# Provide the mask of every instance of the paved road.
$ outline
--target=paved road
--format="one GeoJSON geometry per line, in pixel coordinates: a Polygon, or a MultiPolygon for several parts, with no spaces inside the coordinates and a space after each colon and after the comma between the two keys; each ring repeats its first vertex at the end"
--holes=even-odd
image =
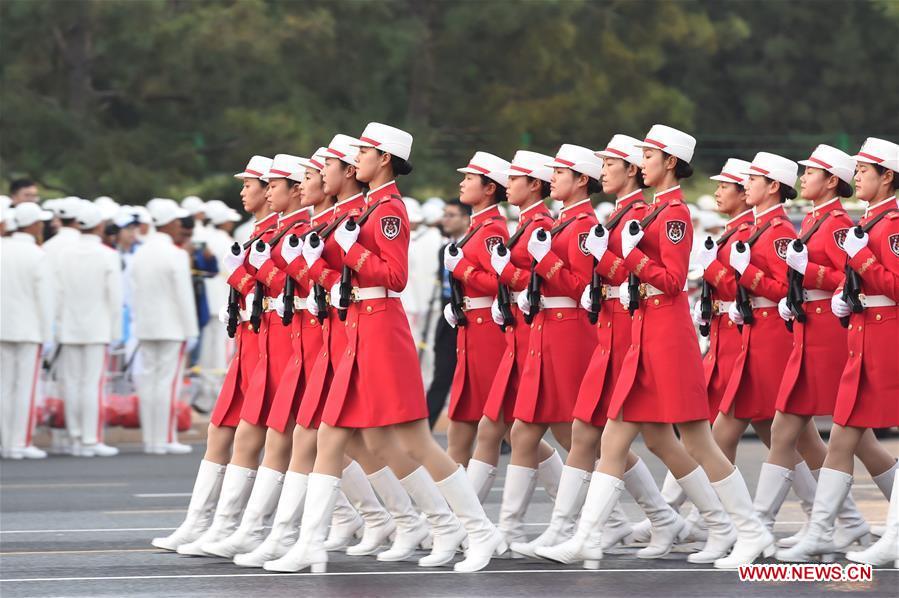
{"type": "MultiPolygon", "coordinates": [[[[683,549],[657,561],[640,561],[632,556],[633,549],[622,549],[606,556],[599,571],[521,560],[496,560],[484,574],[460,575],[447,570],[422,570],[409,563],[383,565],[370,558],[335,557],[325,575],[280,575],[238,568],[226,560],[186,557],[154,550],[148,543],[153,536],[168,534],[182,519],[201,451],[199,445],[193,455],[174,457],[145,456],[132,448],[116,459],[77,459],[59,456],[40,462],[3,462],[0,477],[0,593],[5,598],[24,596],[188,596],[245,597],[263,595],[360,596],[622,596],[722,596],[739,592],[744,596],[810,596],[828,592],[864,592],[870,596],[899,596],[899,570],[876,570],[872,583],[740,583],[736,574],[686,563],[683,549]]],[[[887,504],[862,467],[858,468],[853,493],[871,524],[883,524],[887,504]]],[[[739,463],[753,489],[765,447],[748,438],[741,448],[739,463]]],[[[529,527],[535,536],[547,523],[552,505],[539,489],[528,515],[529,527]]],[[[798,504],[792,496],[782,511],[776,529],[779,535],[793,532],[803,521],[798,504]]],[[[502,470],[487,503],[488,514],[496,518],[502,486],[502,470]]],[[[660,483],[664,469],[654,458],[646,459],[660,483]]],[[[638,508],[628,497],[624,509],[637,520],[638,508]]],[[[899,455],[899,439],[887,440],[890,449],[899,455]]],[[[644,447],[635,448],[646,458],[644,447]]]]}

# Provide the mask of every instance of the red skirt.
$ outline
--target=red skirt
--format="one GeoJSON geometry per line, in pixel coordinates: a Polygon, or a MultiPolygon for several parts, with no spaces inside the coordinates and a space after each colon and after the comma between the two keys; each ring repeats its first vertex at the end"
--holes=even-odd
{"type": "Polygon", "coordinates": [[[792,349],[792,339],[775,307],[754,308],[753,313],[755,320],[751,326],[744,325],[741,338],[741,350],[735,361],[733,372],[719,406],[720,413],[731,413],[735,418],[762,421],[773,419],[777,394],[786,366],[785,356],[789,355],[792,349]]]}
{"type": "Polygon", "coordinates": [[[450,394],[448,417],[453,421],[477,423],[482,417],[491,388],[506,349],[507,340],[499,327],[493,322],[489,308],[473,309],[466,313],[468,320],[467,326],[458,326],[457,339],[457,362],[450,394]]]}
{"type": "Polygon", "coordinates": [[[296,313],[291,323],[292,353],[281,377],[266,425],[282,433],[286,431],[288,424],[296,418],[307,378],[306,372],[312,368],[312,364],[321,346],[321,327],[317,319],[304,311],[296,313]]]}
{"type": "Polygon", "coordinates": [[[832,420],[839,425],[863,428],[885,428],[899,425],[899,351],[895,342],[899,336],[899,308],[893,307],[867,308],[861,313],[851,315],[848,337],[848,358],[841,377],[832,420]]]}
{"type": "Polygon", "coordinates": [[[537,313],[531,324],[527,355],[515,403],[514,418],[525,422],[546,424],[572,421],[572,416],[578,391],[597,343],[596,334],[585,310],[577,307],[544,309],[537,313]]]}
{"type": "Polygon", "coordinates": [[[514,420],[514,406],[519,387],[521,372],[523,371],[526,358],[530,333],[530,327],[526,324],[518,307],[514,303],[511,307],[514,323],[504,331],[506,344],[485,404],[483,414],[491,420],[497,423],[501,415],[505,424],[511,424],[514,420]]]}
{"type": "Polygon", "coordinates": [[[305,373],[307,382],[303,392],[296,418],[297,424],[306,429],[319,429],[326,399],[333,377],[333,370],[346,346],[346,336],[343,323],[339,321],[336,310],[329,310],[328,316],[321,324],[317,346],[304,341],[304,360],[308,365],[308,369],[305,373]]]}
{"type": "Polygon", "coordinates": [[[832,415],[842,373],[848,357],[847,332],[833,314],[828,299],[804,304],[807,319],[804,324],[794,321],[793,330],[793,344],[776,400],[776,410],[801,416],[832,415]]]}
{"type": "Polygon", "coordinates": [[[393,297],[354,302],[349,307],[345,324],[347,332],[347,346],[341,353],[327,397],[322,419],[327,425],[357,429],[392,425],[426,418],[428,413],[416,348],[405,312],[399,299],[393,297]]]}
{"type": "Polygon", "coordinates": [[[595,329],[598,341],[579,389],[573,413],[573,417],[596,427],[604,427],[607,421],[607,414],[616,381],[620,372],[624,357],[630,345],[632,320],[630,314],[617,299],[603,301],[595,329]]]}
{"type": "Polygon", "coordinates": [[[277,388],[277,384],[292,353],[290,333],[290,328],[283,325],[281,318],[274,310],[263,314],[260,332],[258,336],[260,355],[259,360],[249,384],[241,414],[241,419],[253,425],[265,425],[277,388]]]}
{"type": "Polygon", "coordinates": [[[709,420],[713,422],[719,413],[719,408],[729,380],[733,372],[735,362],[740,351],[742,341],[740,331],[727,314],[723,314],[713,317],[710,323],[710,347],[704,359],[704,370],[709,410],[709,420]]]}
{"type": "Polygon", "coordinates": [[[608,418],[632,422],[676,423],[708,419],[708,401],[705,388],[701,354],[695,329],[693,325],[686,292],[675,296],[659,295],[642,301],[632,321],[631,342],[624,358],[608,411],[608,418]]]}
{"type": "Polygon", "coordinates": [[[248,323],[242,323],[238,326],[235,336],[235,343],[236,347],[228,368],[223,384],[210,419],[211,423],[216,426],[234,427],[238,425],[248,385],[259,359],[258,337],[250,329],[248,323]]]}

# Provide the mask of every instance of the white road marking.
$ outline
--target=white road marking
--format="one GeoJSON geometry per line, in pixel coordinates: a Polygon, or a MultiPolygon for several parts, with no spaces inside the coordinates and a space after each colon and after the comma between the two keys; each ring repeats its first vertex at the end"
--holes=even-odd
{"type": "Polygon", "coordinates": [[[102,511],[102,514],[107,515],[124,515],[147,514],[177,513],[184,513],[188,510],[184,508],[178,509],[159,509],[137,510],[122,510],[102,511]]]}
{"type": "Polygon", "coordinates": [[[23,534],[56,533],[85,533],[108,532],[128,532],[151,531],[170,531],[177,528],[165,527],[147,527],[143,528],[95,528],[73,529],[45,529],[23,530],[0,530],[0,534],[23,534]]]}
{"type": "Polygon", "coordinates": [[[146,552],[159,552],[158,548],[142,548],[138,549],[99,549],[77,550],[39,551],[28,551],[0,552],[0,556],[4,557],[44,555],[63,555],[84,554],[107,553],[123,553],[146,552]]]}
{"type": "Polygon", "coordinates": [[[96,483],[37,483],[15,484],[4,484],[0,485],[0,489],[4,490],[15,489],[34,489],[57,488],[75,488],[114,487],[124,487],[130,485],[127,483],[98,482],[96,483]]]}
{"type": "Polygon", "coordinates": [[[134,497],[139,498],[158,498],[181,497],[189,497],[193,495],[189,492],[183,493],[143,493],[133,494],[134,497]]]}

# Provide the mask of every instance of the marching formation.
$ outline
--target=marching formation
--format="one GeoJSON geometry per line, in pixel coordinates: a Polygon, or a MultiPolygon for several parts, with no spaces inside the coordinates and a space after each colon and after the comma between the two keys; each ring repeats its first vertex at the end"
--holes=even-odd
{"type": "MultiPolygon", "coordinates": [[[[446,246],[441,262],[450,275],[445,321],[456,330],[456,365],[450,393],[447,451],[438,446],[428,427],[428,410],[415,341],[400,296],[409,279],[410,219],[396,180],[411,172],[412,135],[392,126],[370,122],[358,138],[340,134],[308,156],[253,156],[238,177],[243,205],[255,219],[252,236],[221,260],[231,293],[217,317],[236,347],[213,411],[186,518],[171,535],[152,540],[156,548],[273,571],[326,571],[329,551],[475,573],[499,557],[541,559],[598,569],[605,551],[617,545],[640,545],[636,558],[661,559],[678,543],[703,543],[687,560],[730,570],[768,556],[787,562],[831,560],[837,552],[854,561],[886,566],[899,561],[899,492],[897,459],[879,443],[872,430],[899,425],[899,331],[899,144],[870,137],[854,156],[822,144],[800,163],[763,151],[749,161],[729,159],[714,179],[717,210],[729,219],[721,237],[701,239],[702,292],[692,308],[686,292],[694,230],[680,182],[691,176],[696,139],[677,129],[657,124],[641,139],[618,133],[600,151],[564,143],[553,156],[521,150],[509,161],[480,150],[460,169],[459,200],[473,212],[468,233],[446,246]],[[890,504],[886,529],[876,536],[850,495],[856,455],[890,504]],[[769,450],[753,494],[735,464],[740,439],[750,424],[769,450]],[[776,540],[771,530],[790,488],[800,499],[808,521],[796,535],[776,540]],[[535,539],[525,534],[524,518],[539,482],[554,503],[549,526],[535,539]],[[498,521],[490,521],[482,505],[494,483],[503,440],[511,444],[498,521]],[[669,471],[660,489],[631,446],[638,434],[669,471]],[[813,205],[796,232],[783,202],[798,197],[801,164],[801,196],[813,205]],[[614,209],[600,225],[590,199],[600,191],[615,198],[614,209]],[[868,209],[854,224],[840,202],[854,194],[868,209]],[[619,503],[628,492],[646,517],[632,522],[619,503]],[[499,205],[504,201],[520,210],[517,228],[511,233],[499,205]],[[834,418],[828,444],[819,436],[813,416],[834,418]],[[543,438],[548,430],[566,451],[565,459],[543,438]],[[710,343],[703,357],[695,327],[710,343]],[[547,208],[549,200],[562,203],[557,218],[547,208]]],[[[155,309],[169,309],[165,322],[140,329],[147,397],[157,395],[140,414],[157,429],[159,452],[178,452],[165,411],[187,340],[197,336],[195,314],[179,312],[175,268],[190,269],[164,226],[183,216],[174,202],[153,207],[158,237],[136,282],[155,309]]],[[[65,353],[71,368],[85,371],[85,394],[102,370],[103,350],[122,323],[114,319],[66,341],[87,347],[65,353]]],[[[6,338],[14,328],[4,295],[3,369],[40,357],[40,338],[6,338]]],[[[77,279],[79,263],[109,258],[87,246],[61,254],[61,268],[77,279]]],[[[31,285],[25,247],[12,271],[3,245],[4,292],[11,272],[31,285]]],[[[44,214],[36,207],[16,216],[20,232],[39,225],[44,214]]],[[[86,210],[77,225],[90,232],[101,220],[86,210]]],[[[83,443],[104,451],[84,424],[83,443]]],[[[84,298],[85,310],[117,297],[84,298]]]]}

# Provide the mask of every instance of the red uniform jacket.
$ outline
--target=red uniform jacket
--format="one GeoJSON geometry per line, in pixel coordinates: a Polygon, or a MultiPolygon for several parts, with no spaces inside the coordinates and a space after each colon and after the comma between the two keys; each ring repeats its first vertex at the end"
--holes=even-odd
{"type": "MultiPolygon", "coordinates": [[[[478,422],[482,417],[489,392],[505,348],[505,341],[502,331],[493,323],[489,307],[466,310],[467,325],[458,327],[457,338],[457,360],[451,389],[448,416],[452,421],[478,422]]],[[[451,275],[459,282],[464,296],[469,298],[496,297],[498,288],[498,278],[490,263],[490,253],[493,247],[501,243],[505,243],[509,236],[505,218],[500,214],[498,206],[494,205],[473,215],[465,244],[461,249],[463,256],[451,275]]]]}
{"type": "Polygon", "coordinates": [[[408,276],[408,252],[410,229],[405,207],[395,183],[391,182],[368,193],[366,209],[373,207],[367,222],[361,228],[358,240],[343,257],[343,263],[354,271],[354,285],[360,288],[385,287],[393,296],[350,303],[346,319],[347,343],[334,374],[322,418],[327,425],[355,428],[378,427],[427,418],[427,408],[416,348],[399,295],[406,285],[408,276]]]}
{"type": "Polygon", "coordinates": [[[719,407],[741,345],[741,333],[722,306],[722,302],[733,302],[736,298],[736,283],[735,272],[729,265],[729,257],[733,246],[738,240],[746,241],[750,234],[750,228],[755,220],[751,209],[728,222],[725,227],[725,234],[734,231],[718,249],[716,258],[704,272],[703,277],[712,287],[713,315],[710,324],[710,347],[704,358],[705,379],[709,405],[709,419],[713,422],[719,412],[719,407]]]}
{"type": "MultiPolygon", "coordinates": [[[[484,415],[497,422],[501,415],[506,423],[511,423],[514,419],[514,404],[518,391],[520,378],[526,359],[530,333],[530,328],[524,321],[516,302],[512,300],[510,306],[514,323],[505,330],[505,349],[489,391],[487,401],[484,407],[484,415]]],[[[510,253],[510,261],[499,277],[501,283],[507,286],[511,293],[515,295],[526,290],[529,279],[532,259],[527,250],[527,241],[536,226],[549,230],[552,226],[552,218],[549,210],[543,202],[539,202],[520,212],[518,229],[506,245],[511,244],[510,253]]]]}
{"type": "MultiPolygon", "coordinates": [[[[777,305],[752,309],[755,321],[752,325],[744,325],[741,338],[741,349],[734,363],[734,368],[719,407],[721,413],[733,413],[734,417],[741,419],[768,420],[774,417],[776,396],[786,365],[785,357],[791,353],[792,339],[779,315],[777,305]]],[[[754,226],[750,230],[750,237],[767,225],[752,247],[750,263],[738,283],[748,290],[751,296],[765,298],[776,303],[787,294],[786,248],[797,236],[780,204],[757,216],[754,226]]]]}
{"type": "MultiPolygon", "coordinates": [[[[609,404],[624,357],[631,343],[632,317],[616,298],[608,298],[603,301],[595,327],[598,343],[593,353],[584,378],[580,386],[573,417],[598,427],[605,427],[609,404]]],[[[603,284],[615,288],[627,279],[628,273],[621,255],[621,234],[625,222],[634,219],[639,220],[646,216],[649,210],[642,189],[616,201],[616,208],[609,216],[610,221],[627,209],[609,235],[608,250],[597,263],[596,272],[601,275],[603,284]]]]}
{"type": "Polygon", "coordinates": [[[776,400],[776,410],[805,416],[832,415],[840,378],[848,356],[846,331],[832,314],[830,299],[843,282],[846,255],[840,246],[853,222],[842,208],[839,197],[829,202],[812,210],[803,220],[800,231],[801,238],[820,221],[821,225],[806,242],[810,260],[804,274],[803,285],[805,289],[827,291],[823,299],[803,303],[806,323],[793,321],[793,344],[776,400]]]}
{"type": "Polygon", "coordinates": [[[534,267],[542,279],[541,292],[542,297],[566,297],[574,301],[574,307],[552,308],[541,309],[532,320],[527,354],[514,407],[514,418],[531,423],[543,423],[570,422],[579,388],[597,340],[586,311],[580,308],[579,301],[584,288],[592,278],[593,260],[584,243],[591,228],[598,223],[588,198],[562,210],[554,226],[554,230],[566,224],[565,228],[552,235],[550,252],[534,267]]]}
{"type": "MultiPolygon", "coordinates": [[[[239,421],[248,386],[259,359],[258,337],[250,328],[249,322],[243,322],[238,325],[235,337],[235,350],[231,360],[210,420],[213,425],[220,426],[236,427],[239,421]]],[[[246,260],[244,264],[237,268],[228,279],[228,283],[240,293],[242,307],[247,307],[246,296],[255,289],[254,270],[246,260]]],[[[276,225],[278,215],[272,214],[255,223],[251,238],[259,237],[267,228],[276,225]]]]}
{"type": "Polygon", "coordinates": [[[638,247],[632,250],[624,261],[626,268],[637,275],[643,283],[651,284],[664,293],[641,300],[632,322],[631,339],[610,403],[608,418],[634,422],[658,422],[673,423],[706,419],[708,411],[699,345],[690,314],[685,288],[693,233],[690,215],[679,186],[656,194],[651,210],[664,206],[663,210],[646,228],[638,247]]]}
{"type": "MultiPolygon", "coordinates": [[[[834,411],[834,422],[840,425],[867,428],[889,427],[899,425],[899,354],[896,341],[899,336],[899,307],[895,305],[887,307],[871,307],[851,316],[848,334],[849,356],[841,378],[834,411]]],[[[869,232],[869,244],[849,260],[849,264],[862,278],[862,292],[867,295],[885,295],[894,301],[899,301],[899,212],[892,212],[880,220],[869,232]]],[[[862,226],[882,212],[899,207],[894,197],[869,210],[860,222],[862,226]]]]}

